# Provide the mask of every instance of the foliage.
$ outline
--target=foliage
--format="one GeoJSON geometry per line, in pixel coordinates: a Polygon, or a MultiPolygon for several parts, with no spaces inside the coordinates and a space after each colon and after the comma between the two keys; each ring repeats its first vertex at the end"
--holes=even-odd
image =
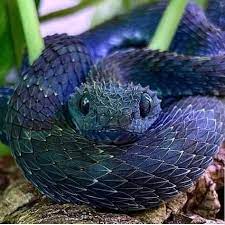
{"type": "MultiPolygon", "coordinates": [[[[0,58],[0,85],[4,85],[5,77],[6,75],[13,66],[20,67],[25,47],[25,40],[23,32],[22,25],[19,14],[17,6],[16,0],[1,0],[0,3],[0,41],[1,45],[0,58]]],[[[39,0],[35,2],[38,4],[39,0]]]]}

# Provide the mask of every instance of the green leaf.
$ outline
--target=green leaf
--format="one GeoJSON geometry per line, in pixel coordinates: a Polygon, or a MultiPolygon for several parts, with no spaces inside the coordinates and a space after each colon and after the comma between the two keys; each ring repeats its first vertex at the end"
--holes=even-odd
{"type": "Polygon", "coordinates": [[[11,38],[8,32],[6,32],[0,39],[0,43],[5,43],[1,46],[0,57],[0,85],[2,86],[5,82],[5,77],[6,75],[9,71],[13,65],[14,63],[13,47],[12,47],[10,39],[11,38]]]}
{"type": "Polygon", "coordinates": [[[19,16],[21,19],[23,29],[27,48],[29,59],[30,64],[31,64],[39,57],[41,53],[44,48],[44,41],[41,35],[40,29],[40,25],[36,6],[34,1],[20,0],[16,0],[16,5],[18,5],[19,16]]]}
{"type": "Polygon", "coordinates": [[[7,2],[8,16],[10,27],[11,38],[13,46],[14,57],[14,61],[18,69],[20,67],[24,53],[25,45],[25,39],[22,27],[22,25],[21,21],[17,4],[16,0],[10,0],[10,3],[8,0],[7,2]]]}
{"type": "MultiPolygon", "coordinates": [[[[18,68],[21,66],[22,59],[24,54],[25,44],[25,40],[24,36],[21,22],[17,5],[15,0],[0,0],[0,42],[1,46],[0,57],[0,86],[4,85],[5,81],[5,77],[8,73],[11,68],[15,66],[18,68]]],[[[40,3],[40,0],[35,0],[37,8],[40,3]]]]}
{"type": "Polygon", "coordinates": [[[0,27],[1,34],[0,37],[1,48],[0,55],[0,86],[4,85],[5,81],[5,78],[8,73],[10,69],[16,65],[19,67],[20,66],[23,53],[24,45],[23,33],[21,33],[21,28],[20,21],[17,15],[17,10],[15,7],[15,0],[9,0],[11,1],[3,0],[1,1],[0,2],[0,14],[4,14],[4,20],[1,20],[0,27]]]}
{"type": "Polygon", "coordinates": [[[9,147],[1,143],[0,144],[0,158],[2,156],[9,155],[10,154],[10,150],[9,147]]]}
{"type": "Polygon", "coordinates": [[[5,31],[6,27],[6,17],[5,6],[4,1],[0,1],[0,37],[2,36],[4,31],[5,31]]]}
{"type": "Polygon", "coordinates": [[[176,32],[181,19],[185,10],[186,5],[188,4],[188,0],[181,0],[183,1],[177,0],[171,0],[170,2],[169,0],[166,10],[165,10],[156,30],[154,35],[148,47],[153,50],[157,50],[164,51],[168,50],[168,49],[173,38],[176,32]]]}
{"type": "Polygon", "coordinates": [[[13,65],[14,63],[14,58],[12,42],[11,38],[10,29],[7,16],[7,10],[6,5],[4,1],[0,1],[0,14],[4,14],[5,20],[2,20],[2,22],[0,25],[1,34],[0,37],[1,48],[0,55],[0,85],[3,85],[5,80],[5,76],[9,71],[13,65]]]}
{"type": "Polygon", "coordinates": [[[35,0],[36,8],[38,9],[39,6],[41,1],[39,0],[35,0]]]}

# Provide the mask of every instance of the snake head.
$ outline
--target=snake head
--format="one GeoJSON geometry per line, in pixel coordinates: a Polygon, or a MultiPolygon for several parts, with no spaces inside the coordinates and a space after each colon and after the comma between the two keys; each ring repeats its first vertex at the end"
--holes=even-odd
{"type": "Polygon", "coordinates": [[[152,91],[147,87],[143,88],[142,86],[132,84],[132,83],[124,85],[113,82],[96,82],[92,81],[81,85],[70,97],[68,102],[68,106],[70,117],[77,130],[88,139],[99,143],[120,145],[134,142],[151,126],[158,117],[159,113],[161,110],[160,105],[160,101],[157,97],[156,93],[152,91]]]}

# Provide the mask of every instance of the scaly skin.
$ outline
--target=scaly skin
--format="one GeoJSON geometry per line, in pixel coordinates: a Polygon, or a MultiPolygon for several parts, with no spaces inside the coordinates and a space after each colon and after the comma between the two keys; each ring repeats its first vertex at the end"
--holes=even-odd
{"type": "Polygon", "coordinates": [[[21,79],[9,101],[8,110],[2,115],[6,122],[1,133],[6,136],[18,165],[22,168],[25,176],[42,192],[56,201],[82,203],[101,208],[106,208],[121,211],[135,211],[157,206],[162,202],[189,188],[208,166],[223,140],[225,128],[225,106],[221,97],[225,95],[224,33],[208,21],[200,8],[193,4],[189,4],[170,50],[177,53],[169,53],[152,51],[145,48],[152,35],[165,6],[165,2],[153,7],[144,7],[126,16],[105,24],[78,36],[56,35],[46,38],[46,47],[39,59],[32,65],[24,70],[21,79]],[[167,101],[172,98],[172,102],[167,101]]]}
{"type": "Polygon", "coordinates": [[[225,3],[224,1],[216,0],[209,0],[208,6],[207,9],[207,14],[209,19],[217,26],[223,30],[225,30],[225,17],[223,16],[225,8],[225,3]]]}

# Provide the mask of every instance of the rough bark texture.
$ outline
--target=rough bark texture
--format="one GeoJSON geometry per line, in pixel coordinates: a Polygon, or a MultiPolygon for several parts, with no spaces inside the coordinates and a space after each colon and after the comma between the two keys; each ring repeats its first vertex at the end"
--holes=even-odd
{"type": "Polygon", "coordinates": [[[195,186],[190,189],[187,193],[183,193],[166,203],[157,208],[127,215],[96,211],[95,209],[84,205],[60,204],[55,203],[43,196],[28,182],[24,178],[11,157],[0,158],[0,223],[224,223],[223,216],[223,204],[224,193],[223,191],[224,185],[225,148],[221,148],[220,152],[215,158],[214,163],[210,166],[202,177],[198,181],[195,186]]]}

